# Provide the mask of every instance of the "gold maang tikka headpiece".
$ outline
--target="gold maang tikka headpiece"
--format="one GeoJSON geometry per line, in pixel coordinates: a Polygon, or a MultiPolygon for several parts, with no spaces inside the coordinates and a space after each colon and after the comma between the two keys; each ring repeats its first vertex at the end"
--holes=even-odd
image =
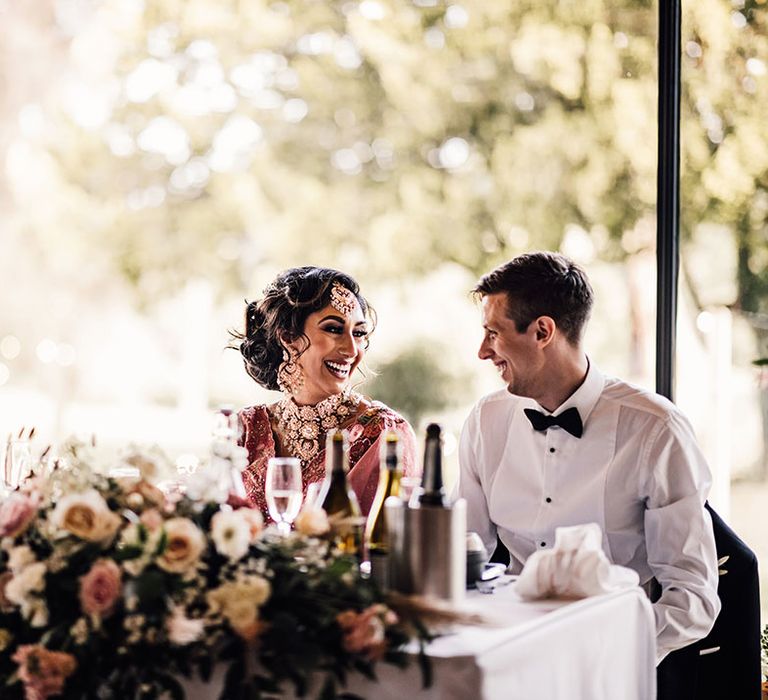
{"type": "Polygon", "coordinates": [[[356,302],[356,298],[353,292],[339,282],[333,282],[330,295],[330,305],[346,317],[351,316],[356,302]]]}

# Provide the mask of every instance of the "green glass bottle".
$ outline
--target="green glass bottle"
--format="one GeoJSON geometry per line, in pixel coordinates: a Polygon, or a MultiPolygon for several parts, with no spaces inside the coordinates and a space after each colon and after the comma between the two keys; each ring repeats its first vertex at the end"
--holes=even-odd
{"type": "Polygon", "coordinates": [[[384,502],[391,496],[399,496],[402,473],[398,437],[396,433],[390,431],[386,436],[383,444],[379,483],[367,521],[365,536],[367,558],[370,564],[370,576],[383,588],[388,587],[389,554],[390,550],[386,517],[384,502]]]}
{"type": "Polygon", "coordinates": [[[361,511],[356,496],[347,481],[349,444],[345,431],[337,429],[329,431],[326,443],[326,476],[318,500],[327,514],[331,523],[331,529],[336,545],[343,553],[353,556],[360,557],[362,546],[362,520],[361,511]]]}

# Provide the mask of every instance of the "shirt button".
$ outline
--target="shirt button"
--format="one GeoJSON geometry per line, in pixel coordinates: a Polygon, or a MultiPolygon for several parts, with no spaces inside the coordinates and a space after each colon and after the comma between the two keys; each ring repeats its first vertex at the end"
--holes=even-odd
{"type": "Polygon", "coordinates": [[[545,499],[547,503],[551,503],[552,501],[551,497],[546,497],[546,499],[545,499]]]}
{"type": "Polygon", "coordinates": [[[550,447],[549,450],[550,453],[553,453],[557,450],[553,447],[550,447]]]}
{"type": "Polygon", "coordinates": [[[546,546],[546,542],[543,542],[543,540],[540,544],[541,547],[545,547],[546,546]]]}

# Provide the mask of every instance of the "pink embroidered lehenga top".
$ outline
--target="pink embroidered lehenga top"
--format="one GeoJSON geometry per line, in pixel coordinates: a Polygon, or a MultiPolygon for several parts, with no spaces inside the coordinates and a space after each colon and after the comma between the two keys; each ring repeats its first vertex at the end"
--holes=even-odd
{"type": "MultiPolygon", "coordinates": [[[[363,514],[368,515],[378,484],[381,442],[384,435],[390,430],[397,431],[402,447],[402,463],[404,476],[416,476],[418,472],[416,465],[416,447],[414,434],[409,424],[404,418],[381,402],[371,401],[370,407],[356,417],[353,422],[345,426],[350,440],[348,480],[358,499],[363,514]]],[[[242,444],[248,449],[249,465],[243,473],[243,479],[249,499],[269,519],[265,496],[265,480],[268,460],[275,456],[276,447],[266,404],[243,408],[239,415],[243,430],[242,444]]],[[[304,496],[310,483],[323,481],[326,472],[325,450],[321,449],[303,468],[302,479],[304,496]]]]}

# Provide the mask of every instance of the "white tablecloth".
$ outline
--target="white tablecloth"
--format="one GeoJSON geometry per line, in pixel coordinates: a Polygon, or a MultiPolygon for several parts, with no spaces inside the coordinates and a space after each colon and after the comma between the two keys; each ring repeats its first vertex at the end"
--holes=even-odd
{"type": "MultiPolygon", "coordinates": [[[[653,700],[655,696],[655,635],[653,615],[647,598],[639,588],[573,602],[552,601],[522,602],[509,587],[501,587],[492,595],[470,594],[466,605],[493,620],[493,626],[459,628],[456,632],[436,640],[429,647],[434,677],[432,688],[422,689],[420,672],[415,662],[403,671],[383,663],[377,666],[378,684],[360,677],[351,677],[347,690],[369,700],[468,700],[478,698],[488,700],[653,700]]],[[[198,684],[186,684],[188,700],[213,700],[218,697],[218,689],[198,684]]]]}

